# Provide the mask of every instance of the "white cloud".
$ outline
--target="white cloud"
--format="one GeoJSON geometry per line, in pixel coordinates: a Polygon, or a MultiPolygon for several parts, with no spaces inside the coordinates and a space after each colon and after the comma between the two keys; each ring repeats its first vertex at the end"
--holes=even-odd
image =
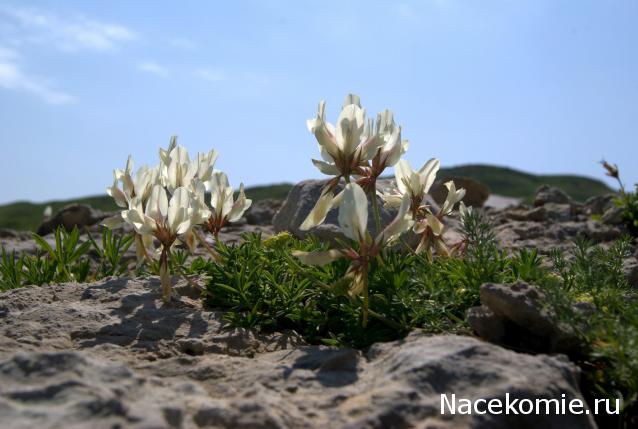
{"type": "Polygon", "coordinates": [[[167,77],[169,74],[169,70],[166,68],[156,63],[148,61],[138,63],[137,68],[138,70],[156,75],[162,77],[167,77]]]}
{"type": "Polygon", "coordinates": [[[134,40],[138,37],[133,31],[121,25],[94,21],[81,16],[63,18],[59,16],[30,9],[21,9],[5,8],[0,11],[14,20],[22,28],[19,34],[15,38],[41,44],[52,44],[58,49],[66,51],[89,50],[102,51],[115,49],[119,44],[134,40]]]}
{"type": "Polygon", "coordinates": [[[25,74],[15,60],[18,56],[13,51],[0,47],[0,89],[25,92],[30,93],[39,97],[49,104],[67,104],[76,100],[74,97],[64,92],[53,89],[46,82],[39,78],[25,74]]]}
{"type": "Polygon", "coordinates": [[[194,74],[199,77],[210,82],[219,82],[224,80],[225,78],[224,74],[219,70],[207,68],[200,68],[195,70],[194,74]]]}

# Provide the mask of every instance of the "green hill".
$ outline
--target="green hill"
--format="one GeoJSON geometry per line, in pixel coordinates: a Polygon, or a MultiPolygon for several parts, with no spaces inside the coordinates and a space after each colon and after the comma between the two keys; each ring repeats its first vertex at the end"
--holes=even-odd
{"type": "Polygon", "coordinates": [[[512,197],[523,198],[527,203],[531,201],[536,190],[543,184],[557,187],[563,190],[575,200],[583,201],[592,196],[607,194],[613,191],[602,181],[588,177],[572,175],[535,175],[505,167],[482,165],[464,165],[450,168],[443,168],[438,175],[439,178],[458,176],[470,177],[487,185],[492,193],[512,197]]]}
{"type": "MultiPolygon", "coordinates": [[[[0,228],[6,228],[18,230],[28,230],[35,231],[43,218],[43,213],[46,207],[50,205],[54,213],[63,206],[74,203],[88,204],[97,209],[108,212],[119,210],[111,197],[105,195],[103,196],[94,196],[58,201],[52,201],[40,203],[22,202],[22,201],[0,206],[0,228]]],[[[276,199],[285,199],[292,185],[287,183],[278,184],[250,187],[245,190],[247,197],[255,201],[271,198],[276,199]]]]}
{"type": "MultiPolygon", "coordinates": [[[[449,168],[443,168],[438,175],[439,179],[456,176],[463,176],[473,178],[487,185],[494,194],[521,198],[530,202],[537,188],[543,184],[547,184],[561,188],[576,200],[582,201],[591,196],[605,194],[613,191],[601,181],[586,177],[570,175],[535,175],[504,167],[481,165],[465,165],[449,168]]],[[[35,230],[41,221],[43,212],[46,206],[51,205],[53,212],[67,204],[76,203],[83,203],[104,211],[114,211],[118,209],[110,197],[104,195],[41,203],[17,202],[0,206],[0,228],[7,228],[19,230],[35,230]]],[[[278,199],[284,199],[292,186],[288,183],[251,187],[246,189],[247,196],[255,201],[271,198],[278,199]]]]}

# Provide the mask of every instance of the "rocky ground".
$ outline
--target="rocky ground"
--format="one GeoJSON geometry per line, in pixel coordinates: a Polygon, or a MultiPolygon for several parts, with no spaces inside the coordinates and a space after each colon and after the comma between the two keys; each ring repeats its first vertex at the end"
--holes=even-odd
{"type": "MultiPolygon", "coordinates": [[[[157,279],[113,278],[90,284],[69,284],[22,288],[0,294],[0,427],[5,428],[168,428],[235,427],[239,428],[308,427],[537,428],[595,428],[591,415],[539,416],[503,415],[441,416],[441,394],[456,394],[459,399],[502,398],[509,392],[513,398],[581,398],[578,368],[558,353],[569,344],[563,331],[551,333],[541,309],[535,305],[538,292],[523,284],[514,288],[485,284],[481,291],[482,305],[469,314],[471,325],[483,336],[499,344],[498,329],[489,331],[494,339],[480,330],[508,322],[530,325],[540,337],[559,339],[546,347],[547,355],[518,353],[476,338],[455,336],[428,336],[414,332],[402,341],[376,345],[364,351],[307,345],[292,332],[258,336],[250,331],[226,329],[219,313],[203,308],[196,292],[182,280],[174,278],[180,301],[168,307],[162,305],[157,279]]],[[[593,199],[584,204],[574,202],[558,190],[549,188],[540,190],[532,207],[520,205],[485,209],[504,248],[511,250],[532,246],[548,253],[552,248],[569,248],[571,240],[581,234],[604,246],[624,232],[609,198],[593,199]]],[[[295,231],[321,185],[311,181],[300,183],[279,211],[281,203],[270,201],[257,204],[241,223],[232,226],[221,236],[225,241],[236,242],[244,231],[260,231],[268,235],[284,228],[295,231]]],[[[27,234],[1,231],[0,244],[10,250],[34,252],[35,245],[27,234]]],[[[634,255],[625,261],[627,277],[638,286],[638,262],[634,255]]],[[[320,233],[328,240],[336,234],[333,217],[320,233]]],[[[448,241],[458,239],[458,222],[452,221],[448,241]]]]}

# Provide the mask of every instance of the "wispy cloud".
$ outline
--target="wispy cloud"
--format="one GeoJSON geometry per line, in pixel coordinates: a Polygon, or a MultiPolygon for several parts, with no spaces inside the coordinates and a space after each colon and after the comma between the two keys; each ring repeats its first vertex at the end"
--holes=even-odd
{"type": "Polygon", "coordinates": [[[30,42],[42,44],[51,44],[57,48],[66,51],[89,50],[101,51],[112,50],[122,43],[134,40],[138,37],[133,31],[122,25],[95,21],[82,16],[64,17],[33,9],[3,8],[0,12],[14,21],[19,26],[21,31],[14,36],[22,42],[30,42]]]}
{"type": "Polygon", "coordinates": [[[149,61],[145,61],[137,64],[137,69],[144,72],[156,75],[162,77],[168,77],[170,71],[165,67],[160,65],[154,62],[149,61]]]}
{"type": "Polygon", "coordinates": [[[26,74],[17,62],[19,55],[14,51],[0,47],[0,89],[26,92],[37,96],[50,104],[66,104],[75,101],[75,97],[71,95],[53,88],[44,80],[40,78],[26,74]]]}

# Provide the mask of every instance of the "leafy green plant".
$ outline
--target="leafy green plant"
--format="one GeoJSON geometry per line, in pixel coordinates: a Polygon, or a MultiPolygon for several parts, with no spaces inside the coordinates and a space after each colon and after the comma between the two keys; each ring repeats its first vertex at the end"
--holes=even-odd
{"type": "MultiPolygon", "coordinates": [[[[39,286],[53,282],[56,275],[56,263],[46,254],[39,248],[34,256],[26,255],[21,256],[23,268],[23,285],[35,285],[39,286]]],[[[67,282],[67,279],[62,280],[67,282]]]]}
{"type": "Polygon", "coordinates": [[[638,184],[636,184],[634,192],[623,192],[616,200],[616,204],[623,209],[623,219],[628,229],[633,236],[638,236],[638,184]]]}
{"type": "Polygon", "coordinates": [[[369,322],[366,327],[361,324],[364,296],[349,294],[350,283],[346,277],[350,262],[344,258],[323,266],[311,266],[300,263],[291,253],[326,251],[326,247],[313,238],[301,241],[284,234],[262,241],[259,235],[245,235],[243,243],[237,246],[218,245],[220,263],[211,265],[208,273],[211,278],[208,288],[208,305],[227,310],[225,317],[232,325],[270,331],[292,329],[304,336],[308,342],[365,347],[377,341],[386,341],[398,338],[415,328],[423,328],[430,332],[469,332],[464,320],[467,309],[479,303],[479,287],[483,282],[508,280],[515,277],[531,280],[536,273],[538,259],[530,258],[513,259],[510,263],[504,253],[497,251],[494,238],[484,218],[478,214],[472,214],[472,222],[467,223],[466,238],[468,245],[466,258],[429,258],[409,252],[402,252],[396,247],[370,263],[368,276],[369,322]]]}
{"type": "Polygon", "coordinates": [[[130,261],[124,258],[125,254],[134,242],[134,235],[130,234],[119,235],[108,229],[103,229],[101,236],[101,244],[98,244],[88,231],[88,240],[99,259],[99,266],[95,275],[96,278],[100,278],[115,275],[120,276],[129,270],[130,261]]]}
{"type": "Polygon", "coordinates": [[[15,251],[8,253],[4,247],[2,249],[2,255],[0,263],[0,273],[2,277],[2,281],[0,284],[0,291],[17,288],[22,286],[23,270],[23,258],[19,257],[16,257],[15,251]]]}
{"type": "Polygon", "coordinates": [[[638,184],[635,185],[635,190],[633,193],[626,190],[625,186],[620,177],[619,169],[616,164],[611,164],[602,159],[601,164],[606,171],[606,175],[616,179],[619,185],[619,192],[617,197],[614,201],[616,205],[622,209],[622,213],[623,219],[629,231],[634,237],[638,236],[638,184]]]}
{"type": "Polygon", "coordinates": [[[55,246],[51,246],[43,237],[34,233],[33,237],[36,243],[47,255],[55,265],[55,275],[53,280],[61,282],[68,281],[76,281],[83,282],[87,278],[89,270],[89,260],[80,261],[80,257],[86,254],[91,246],[90,240],[79,244],[80,233],[78,229],[74,228],[71,232],[67,232],[64,228],[58,227],[55,231],[54,235],[55,241],[55,246]]]}

